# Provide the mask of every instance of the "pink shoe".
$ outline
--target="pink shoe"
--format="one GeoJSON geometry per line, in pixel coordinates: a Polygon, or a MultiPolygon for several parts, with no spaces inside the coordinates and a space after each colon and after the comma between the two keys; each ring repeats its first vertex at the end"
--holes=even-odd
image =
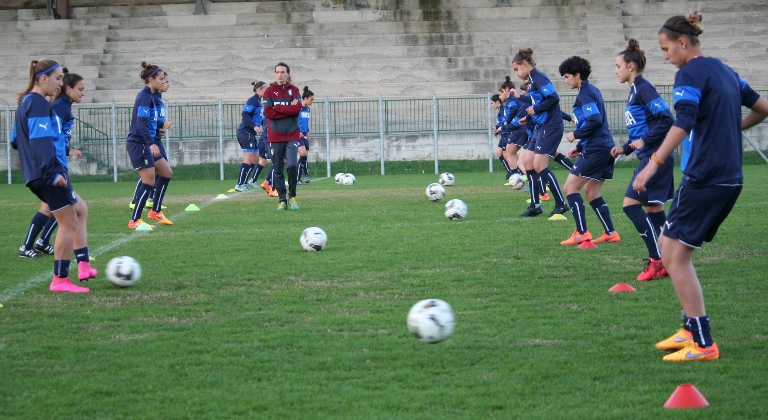
{"type": "Polygon", "coordinates": [[[50,287],[49,286],[50,291],[55,292],[82,293],[88,293],[90,290],[87,288],[82,287],[72,284],[69,278],[61,277],[54,275],[50,287]]]}
{"type": "Polygon", "coordinates": [[[88,281],[88,280],[97,276],[98,272],[90,266],[90,262],[84,261],[80,261],[82,262],[78,262],[78,278],[80,282],[84,281],[88,281]]]}

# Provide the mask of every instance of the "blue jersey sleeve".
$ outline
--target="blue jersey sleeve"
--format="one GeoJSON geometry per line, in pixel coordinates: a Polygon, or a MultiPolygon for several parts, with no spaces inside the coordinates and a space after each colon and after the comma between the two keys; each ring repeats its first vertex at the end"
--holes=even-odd
{"type": "Polygon", "coordinates": [[[304,106],[299,115],[298,121],[299,123],[299,130],[303,133],[309,133],[309,128],[311,113],[311,108],[304,106]]]}
{"type": "Polygon", "coordinates": [[[146,88],[138,94],[134,107],[135,119],[135,127],[132,133],[134,138],[140,139],[143,144],[154,144],[154,140],[157,129],[157,117],[155,107],[155,103],[149,90],[146,88]]]}
{"type": "Polygon", "coordinates": [[[50,104],[38,95],[30,97],[31,103],[27,110],[26,121],[26,130],[30,154],[28,158],[32,161],[46,183],[52,184],[58,175],[67,172],[67,167],[61,162],[66,162],[66,153],[64,143],[61,137],[61,130],[60,121],[51,110],[50,104]]]}
{"type": "Polygon", "coordinates": [[[574,138],[581,139],[589,138],[595,135],[602,126],[604,117],[600,114],[600,108],[598,104],[599,100],[590,89],[582,89],[580,90],[574,105],[574,113],[577,117],[578,121],[574,134],[574,138]]]}

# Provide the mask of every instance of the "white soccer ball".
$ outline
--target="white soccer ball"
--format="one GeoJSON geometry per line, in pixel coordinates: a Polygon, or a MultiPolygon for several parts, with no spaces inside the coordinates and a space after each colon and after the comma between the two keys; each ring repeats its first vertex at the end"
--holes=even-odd
{"type": "Polygon", "coordinates": [[[457,220],[464,219],[467,215],[468,209],[466,203],[459,199],[452,199],[446,203],[445,208],[445,216],[452,220],[457,220]]]}
{"type": "Polygon", "coordinates": [[[522,174],[515,173],[510,176],[508,180],[509,184],[513,189],[518,190],[522,190],[525,185],[525,178],[522,174]]]}
{"type": "Polygon", "coordinates": [[[342,177],[346,174],[344,173],[337,173],[334,178],[336,183],[339,184],[343,183],[342,182],[342,177]]]}
{"type": "Polygon", "coordinates": [[[356,180],[355,176],[350,173],[346,173],[342,175],[341,181],[342,185],[354,185],[356,180]]]}
{"type": "Polygon", "coordinates": [[[445,194],[445,190],[443,186],[438,183],[430,183],[426,189],[426,195],[429,200],[433,201],[438,201],[443,198],[445,194]]]}
{"type": "Polygon", "coordinates": [[[446,186],[450,186],[454,185],[455,181],[455,178],[453,174],[446,172],[439,175],[439,183],[446,186]]]}
{"type": "Polygon", "coordinates": [[[320,227],[309,227],[303,231],[300,237],[300,244],[305,251],[312,252],[319,251],[325,248],[327,244],[327,235],[320,227]]]}
{"type": "Polygon", "coordinates": [[[128,256],[122,256],[111,259],[108,263],[106,270],[106,276],[109,281],[117,286],[124,287],[128,287],[137,283],[141,276],[141,267],[137,261],[133,258],[128,256]]]}
{"type": "Polygon", "coordinates": [[[426,299],[415,304],[410,310],[407,317],[407,324],[408,330],[423,342],[432,343],[437,343],[451,336],[455,327],[454,315],[451,306],[445,301],[438,299],[426,299]]]}

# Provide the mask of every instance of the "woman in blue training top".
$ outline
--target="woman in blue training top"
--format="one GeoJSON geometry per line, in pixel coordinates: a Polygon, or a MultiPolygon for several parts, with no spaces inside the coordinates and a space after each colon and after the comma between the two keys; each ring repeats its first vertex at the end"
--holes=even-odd
{"type": "Polygon", "coordinates": [[[501,130],[502,137],[505,142],[503,148],[503,158],[508,164],[506,178],[507,180],[513,174],[522,174],[522,172],[518,167],[518,152],[527,140],[527,133],[520,123],[520,119],[526,116],[524,104],[517,98],[518,94],[513,83],[507,75],[505,82],[502,83],[500,91],[504,91],[506,97],[504,105],[505,111],[505,120],[501,130]]]}
{"type": "Polygon", "coordinates": [[[298,151],[299,155],[299,162],[297,183],[302,184],[308,184],[310,180],[307,161],[307,155],[310,148],[308,143],[310,127],[311,108],[310,108],[313,103],[315,95],[307,86],[304,86],[302,96],[302,109],[299,115],[299,127],[301,134],[298,151]],[[304,180],[300,179],[304,173],[304,180]]]}
{"type": "MultiPolygon", "coordinates": [[[[144,222],[140,218],[146,202],[149,197],[154,195],[156,173],[155,168],[155,159],[161,158],[161,150],[155,142],[155,137],[158,129],[157,122],[158,114],[155,94],[161,89],[164,82],[164,71],[157,66],[142,62],[142,70],[140,76],[146,85],[137,95],[133,108],[129,134],[126,140],[126,149],[133,168],[138,170],[141,180],[141,185],[135,191],[133,200],[135,204],[131,218],[128,223],[128,229],[134,229],[144,222]]],[[[148,216],[152,219],[161,223],[166,219],[162,212],[156,212],[151,209],[148,216]]]]}
{"type": "Polygon", "coordinates": [[[547,76],[536,68],[535,62],[532,56],[533,50],[529,48],[519,50],[512,61],[512,67],[519,78],[529,82],[529,91],[528,95],[520,97],[521,101],[532,104],[526,107],[527,119],[536,124],[536,129],[528,145],[528,150],[533,152],[532,165],[525,167],[531,188],[531,199],[530,206],[519,216],[524,217],[532,217],[543,213],[540,202],[540,196],[546,191],[540,191],[538,179],[542,177],[542,184],[549,187],[555,198],[555,207],[549,215],[562,214],[568,210],[557,180],[553,172],[548,168],[549,160],[555,158],[564,132],[563,116],[559,105],[560,99],[553,85],[547,76]]]}
{"type": "MultiPolygon", "coordinates": [[[[649,163],[650,157],[659,147],[674,120],[667,104],[659,95],[653,85],[642,76],[646,61],[644,53],[636,40],[630,39],[627,48],[616,56],[615,65],[615,73],[621,83],[630,83],[630,91],[625,112],[625,120],[628,131],[628,141],[621,147],[614,147],[611,153],[614,158],[622,154],[629,155],[634,151],[640,161],[635,171],[635,176],[649,163]]],[[[632,188],[633,177],[628,186],[623,203],[623,211],[632,222],[648,249],[648,259],[644,269],[637,277],[637,281],[646,281],[667,275],[662,263],[658,242],[658,236],[666,219],[664,210],[665,202],[673,198],[674,190],[674,153],[668,156],[651,183],[646,186],[646,191],[641,193],[632,188]]]]}
{"type": "Polygon", "coordinates": [[[725,220],[735,204],[743,185],[741,131],[758,124],[768,116],[768,101],[761,97],[730,68],[716,58],[705,56],[701,50],[698,37],[701,33],[701,15],[694,11],[685,16],[675,16],[667,20],[659,31],[658,40],[665,59],[677,67],[673,94],[676,119],[665,138],[644,169],[634,177],[633,188],[641,192],[646,191],[654,177],[675,149],[682,143],[681,167],[683,176],[670,208],[662,233],[660,244],[663,264],[668,272],[683,310],[683,329],[655,345],[658,350],[679,350],[663,357],[663,361],[682,362],[719,359],[719,351],[710,334],[710,320],[706,313],[702,289],[692,262],[694,251],[713,239],[721,223],[725,220]],[[743,117],[741,112],[742,105],[751,109],[743,117]]]}
{"type": "Polygon", "coordinates": [[[601,92],[587,80],[591,72],[590,62],[583,58],[574,56],[562,62],[559,67],[559,71],[570,88],[579,90],[573,109],[577,122],[575,131],[567,133],[566,138],[570,143],[578,140],[577,145],[569,151],[568,157],[579,157],[565,183],[564,190],[577,227],[571,237],[561,242],[560,245],[578,245],[590,242],[619,242],[620,238],[614,227],[608,206],[601,194],[601,190],[605,180],[612,179],[615,159],[611,155],[611,151],[615,144],[610,132],[604,103],[601,92]],[[603,226],[604,234],[594,240],[586,225],[585,205],[580,192],[583,188],[586,198],[603,226]]]}
{"type": "Polygon", "coordinates": [[[259,159],[259,152],[256,135],[261,136],[263,131],[262,127],[263,109],[261,103],[261,96],[266,88],[266,83],[261,81],[251,83],[254,94],[248,99],[241,112],[242,119],[237,131],[237,139],[243,152],[243,160],[238,175],[238,180],[234,188],[237,192],[251,192],[254,188],[248,181],[249,174],[255,169],[259,159]]]}
{"type": "Polygon", "coordinates": [[[59,224],[59,229],[54,246],[54,273],[49,289],[54,292],[84,293],[90,290],[73,284],[68,277],[72,252],[74,251],[78,265],[78,279],[82,281],[97,277],[97,271],[90,266],[87,239],[87,223],[88,213],[86,204],[74,190],[68,176],[67,147],[68,139],[63,135],[61,120],[45,98],[56,94],[63,84],[63,70],[58,63],[52,60],[44,59],[31,61],[29,82],[27,88],[19,94],[19,101],[11,140],[14,148],[18,149],[20,161],[26,184],[35,195],[48,206],[59,224]]]}

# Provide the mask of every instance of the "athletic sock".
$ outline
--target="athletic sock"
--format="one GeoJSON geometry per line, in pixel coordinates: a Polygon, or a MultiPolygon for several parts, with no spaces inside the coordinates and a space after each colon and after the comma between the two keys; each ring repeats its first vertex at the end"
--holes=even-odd
{"type": "Polygon", "coordinates": [[[298,175],[300,178],[302,174],[304,174],[308,177],[309,176],[307,164],[307,156],[303,156],[299,158],[299,168],[298,175]]]}
{"type": "Polygon", "coordinates": [[[656,230],[653,224],[645,212],[640,204],[636,204],[623,207],[623,210],[635,227],[646,246],[648,250],[649,257],[657,260],[661,258],[659,249],[658,248],[658,239],[656,230]]]}
{"type": "Polygon", "coordinates": [[[504,157],[505,156],[499,156],[498,158],[501,162],[506,170],[507,173],[509,173],[511,169],[510,168],[508,163],[504,157]]]}
{"type": "Polygon", "coordinates": [[[693,339],[699,347],[705,348],[709,347],[714,343],[710,333],[710,318],[706,315],[703,316],[690,318],[686,317],[684,324],[687,331],[691,332],[693,339]]]}
{"type": "Polygon", "coordinates": [[[569,170],[569,171],[573,169],[573,163],[568,157],[561,153],[559,153],[555,156],[554,161],[569,170]]]}
{"type": "Polygon", "coordinates": [[[141,218],[144,206],[147,200],[154,190],[154,186],[152,185],[142,183],[140,187],[137,190],[134,199],[135,206],[132,215],[132,221],[135,221],[141,218]]]}
{"type": "Polygon", "coordinates": [[[74,252],[76,259],[77,262],[90,262],[89,255],[89,249],[86,245],[86,247],[75,249],[74,252]]]}
{"type": "Polygon", "coordinates": [[[156,182],[154,189],[154,197],[153,210],[156,212],[162,212],[162,203],[167,190],[168,185],[171,179],[164,177],[159,177],[156,182]]]}
{"type": "Polygon", "coordinates": [[[615,232],[614,226],[611,217],[609,208],[605,200],[601,196],[589,202],[590,204],[603,225],[604,230],[607,234],[611,234],[615,232]]]}
{"type": "Polygon", "coordinates": [[[548,167],[538,174],[545,180],[545,185],[549,186],[550,190],[553,194],[556,202],[556,207],[565,207],[565,203],[562,191],[561,191],[556,177],[552,171],[548,167]]]}
{"type": "MultiPolygon", "coordinates": [[[[139,178],[136,185],[134,192],[134,197],[136,197],[138,191],[142,183],[142,181],[140,177],[139,178]]],[[[131,204],[135,204],[135,203],[132,198],[131,204]]]]}
{"type": "Polygon", "coordinates": [[[656,236],[660,235],[661,230],[664,225],[666,221],[666,213],[662,210],[661,212],[647,213],[647,216],[655,228],[656,230],[656,236]]]}
{"type": "Polygon", "coordinates": [[[576,229],[579,233],[583,234],[587,232],[585,213],[585,205],[581,194],[577,192],[569,195],[566,197],[570,206],[570,210],[574,218],[576,225],[576,229]]]}
{"type": "Polygon", "coordinates": [[[70,264],[70,260],[69,259],[65,260],[54,260],[54,275],[59,276],[57,277],[67,278],[69,275],[70,264]]]}
{"type": "Polygon", "coordinates": [[[24,243],[24,248],[27,250],[31,250],[37,237],[43,229],[48,221],[49,217],[42,213],[38,211],[31,220],[30,226],[24,243]]]}
{"type": "Polygon", "coordinates": [[[54,216],[50,216],[41,233],[40,240],[43,246],[49,245],[53,233],[58,225],[58,224],[54,216]]]}
{"type": "Polygon", "coordinates": [[[533,169],[526,169],[527,174],[528,176],[530,193],[531,195],[531,200],[530,207],[536,207],[540,206],[540,199],[539,195],[542,194],[542,188],[540,179],[538,173],[533,169]]]}
{"type": "Polygon", "coordinates": [[[256,164],[254,167],[253,175],[251,180],[250,182],[255,184],[256,183],[258,178],[264,167],[260,164],[256,164]]]}
{"type": "Polygon", "coordinates": [[[237,185],[241,185],[245,184],[248,174],[248,169],[249,165],[245,163],[241,163],[237,184],[237,185]]]}

